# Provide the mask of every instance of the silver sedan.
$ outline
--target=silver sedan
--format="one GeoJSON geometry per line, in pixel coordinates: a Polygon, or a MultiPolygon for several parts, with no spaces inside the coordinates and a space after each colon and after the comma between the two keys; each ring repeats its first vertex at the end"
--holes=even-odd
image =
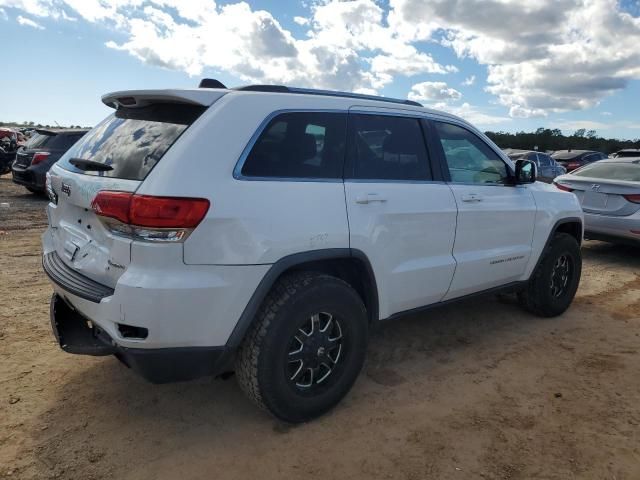
{"type": "Polygon", "coordinates": [[[570,173],[557,177],[554,181],[555,186],[562,190],[573,192],[578,198],[582,206],[585,216],[585,238],[592,239],[640,245],[640,158],[616,158],[594,162],[570,173]]]}

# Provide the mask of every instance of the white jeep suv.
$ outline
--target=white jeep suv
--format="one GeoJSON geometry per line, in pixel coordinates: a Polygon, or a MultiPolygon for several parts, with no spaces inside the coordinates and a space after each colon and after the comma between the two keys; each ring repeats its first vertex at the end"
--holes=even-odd
{"type": "Polygon", "coordinates": [[[124,91],[108,94],[101,100],[115,111],[80,140],[51,170],[47,180],[49,227],[43,237],[43,266],[55,289],[51,304],[52,329],[63,350],[75,354],[112,355],[152,382],[174,381],[235,371],[242,389],[259,405],[284,421],[299,422],[319,416],[337,404],[353,385],[364,363],[369,329],[379,322],[481,292],[516,291],[524,308],[543,317],[559,315],[569,307],[578,286],[581,272],[582,209],[574,195],[535,181],[535,165],[524,160],[513,163],[487,137],[459,117],[423,108],[413,101],[277,86],[254,86],[230,89],[211,81],[212,89],[124,91]]]}

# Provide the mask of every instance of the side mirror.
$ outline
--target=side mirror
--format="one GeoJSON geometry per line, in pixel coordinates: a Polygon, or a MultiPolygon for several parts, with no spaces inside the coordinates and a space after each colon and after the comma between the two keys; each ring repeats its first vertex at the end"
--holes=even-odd
{"type": "Polygon", "coordinates": [[[537,178],[537,170],[536,166],[534,162],[528,160],[520,159],[515,162],[515,184],[526,184],[535,183],[537,178]]]}

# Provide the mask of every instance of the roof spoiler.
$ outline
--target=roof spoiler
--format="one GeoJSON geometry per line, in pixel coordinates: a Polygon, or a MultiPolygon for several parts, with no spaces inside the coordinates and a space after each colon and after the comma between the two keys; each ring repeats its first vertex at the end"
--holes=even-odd
{"type": "Polygon", "coordinates": [[[117,109],[122,107],[133,108],[138,108],[147,106],[156,103],[183,103],[208,107],[221,97],[227,93],[227,89],[221,89],[204,88],[200,89],[187,89],[139,90],[130,90],[113,92],[102,96],[102,102],[109,107],[117,109]]]}

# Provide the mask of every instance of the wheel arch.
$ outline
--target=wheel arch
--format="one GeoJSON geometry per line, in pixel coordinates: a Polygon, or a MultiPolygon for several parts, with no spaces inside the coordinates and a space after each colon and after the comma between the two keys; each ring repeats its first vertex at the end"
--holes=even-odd
{"type": "Polygon", "coordinates": [[[583,235],[583,220],[579,217],[567,217],[561,219],[556,222],[550,231],[548,237],[537,261],[530,275],[534,274],[543,259],[544,253],[556,234],[561,233],[566,233],[574,237],[578,243],[578,245],[582,245],[583,235]]]}
{"type": "Polygon", "coordinates": [[[565,233],[569,234],[575,238],[579,245],[581,245],[583,240],[583,224],[581,219],[577,217],[573,217],[560,220],[555,224],[554,228],[551,233],[547,245],[552,237],[558,233],[565,233]]]}
{"type": "Polygon", "coordinates": [[[351,285],[357,292],[365,305],[370,323],[379,319],[378,292],[374,273],[367,256],[360,250],[348,248],[316,250],[298,253],[284,257],[272,265],[261,281],[251,297],[232,332],[227,342],[227,347],[236,348],[242,343],[246,333],[252,324],[259,309],[272,287],[282,276],[295,271],[313,271],[334,276],[343,280],[351,285]]]}

